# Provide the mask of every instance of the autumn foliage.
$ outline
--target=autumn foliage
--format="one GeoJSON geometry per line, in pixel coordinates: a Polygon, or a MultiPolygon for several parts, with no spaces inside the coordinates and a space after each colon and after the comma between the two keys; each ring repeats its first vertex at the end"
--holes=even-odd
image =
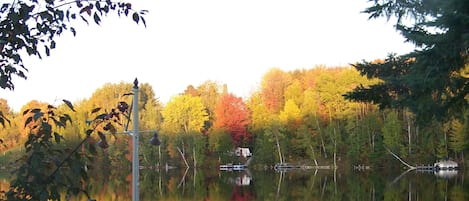
{"type": "Polygon", "coordinates": [[[247,131],[247,127],[250,123],[250,114],[249,110],[246,106],[242,99],[230,93],[226,94],[223,94],[215,108],[215,113],[216,119],[214,123],[214,129],[221,129],[225,130],[229,132],[233,141],[235,145],[240,146],[243,142],[247,142],[252,138],[251,134],[247,131]]]}

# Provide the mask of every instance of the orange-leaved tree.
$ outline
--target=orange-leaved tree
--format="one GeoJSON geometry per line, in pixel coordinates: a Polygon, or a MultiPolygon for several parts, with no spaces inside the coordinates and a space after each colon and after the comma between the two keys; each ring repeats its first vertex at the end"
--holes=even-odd
{"type": "Polygon", "coordinates": [[[221,97],[215,109],[215,115],[216,119],[214,123],[214,129],[223,129],[229,132],[235,145],[240,146],[247,142],[251,139],[252,135],[248,132],[247,127],[250,123],[250,112],[248,108],[241,98],[234,95],[230,93],[224,93],[221,97]]]}

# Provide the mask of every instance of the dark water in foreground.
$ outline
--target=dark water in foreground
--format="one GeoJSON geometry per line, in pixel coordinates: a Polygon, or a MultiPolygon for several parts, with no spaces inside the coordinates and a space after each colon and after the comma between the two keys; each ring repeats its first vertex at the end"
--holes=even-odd
{"type": "MultiPolygon", "coordinates": [[[[303,170],[283,172],[277,172],[272,170],[258,171],[232,171],[204,170],[195,171],[191,169],[173,169],[168,171],[141,170],[140,185],[140,200],[144,201],[157,200],[204,200],[217,201],[234,200],[238,201],[263,200],[359,200],[451,200],[458,201],[469,200],[469,189],[467,172],[462,171],[440,172],[386,172],[382,170],[378,171],[355,171],[311,170],[303,170]]],[[[108,201],[131,201],[131,174],[115,174],[108,172],[94,177],[89,183],[89,191],[93,199],[108,201]]],[[[82,195],[73,198],[70,200],[87,200],[86,196],[82,195]]]]}

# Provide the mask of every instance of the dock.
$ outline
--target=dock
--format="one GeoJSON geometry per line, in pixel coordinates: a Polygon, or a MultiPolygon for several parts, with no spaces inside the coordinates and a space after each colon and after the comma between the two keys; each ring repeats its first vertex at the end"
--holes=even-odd
{"type": "Polygon", "coordinates": [[[436,162],[432,165],[415,166],[414,169],[421,170],[437,171],[442,170],[456,170],[458,169],[458,165],[456,162],[449,160],[444,160],[436,162]]]}
{"type": "Polygon", "coordinates": [[[227,164],[223,165],[220,165],[219,168],[220,170],[225,171],[242,171],[246,169],[247,167],[246,165],[242,164],[227,164]]]}
{"type": "Polygon", "coordinates": [[[331,169],[331,166],[327,165],[321,166],[317,166],[301,165],[293,164],[283,163],[279,163],[274,166],[274,168],[276,171],[280,171],[285,172],[283,171],[298,170],[316,169],[331,169]]]}

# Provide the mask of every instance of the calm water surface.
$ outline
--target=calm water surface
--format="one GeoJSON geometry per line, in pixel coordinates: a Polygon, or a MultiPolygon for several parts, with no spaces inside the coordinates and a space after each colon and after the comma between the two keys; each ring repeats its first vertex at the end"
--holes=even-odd
{"type": "MultiPolygon", "coordinates": [[[[140,181],[141,200],[206,200],[215,201],[234,200],[238,201],[261,200],[361,200],[469,200],[469,186],[465,180],[466,174],[460,171],[442,172],[387,172],[382,170],[378,171],[357,171],[309,170],[303,170],[283,172],[278,172],[273,170],[257,171],[248,170],[244,171],[223,171],[213,170],[195,171],[191,169],[175,169],[167,171],[142,170],[140,181]]],[[[90,188],[93,198],[100,200],[131,200],[131,176],[122,177],[108,175],[107,179],[98,179],[93,181],[90,188]]]]}
{"type": "MultiPolygon", "coordinates": [[[[144,201],[159,200],[203,200],[218,201],[233,200],[237,201],[266,200],[355,200],[359,201],[366,200],[451,200],[458,201],[469,200],[469,186],[466,181],[468,172],[459,171],[445,172],[388,172],[383,170],[375,171],[361,171],[305,170],[278,172],[273,170],[257,171],[248,170],[244,171],[220,171],[216,169],[212,170],[174,169],[166,171],[141,170],[140,185],[140,200],[144,201]]],[[[103,173],[95,176],[90,180],[88,189],[93,199],[108,201],[131,201],[131,179],[130,172],[120,171],[116,173],[105,171],[103,173]]],[[[86,196],[82,195],[73,198],[70,200],[87,200],[86,196]]],[[[2,179],[4,185],[6,179],[2,179]]]]}

